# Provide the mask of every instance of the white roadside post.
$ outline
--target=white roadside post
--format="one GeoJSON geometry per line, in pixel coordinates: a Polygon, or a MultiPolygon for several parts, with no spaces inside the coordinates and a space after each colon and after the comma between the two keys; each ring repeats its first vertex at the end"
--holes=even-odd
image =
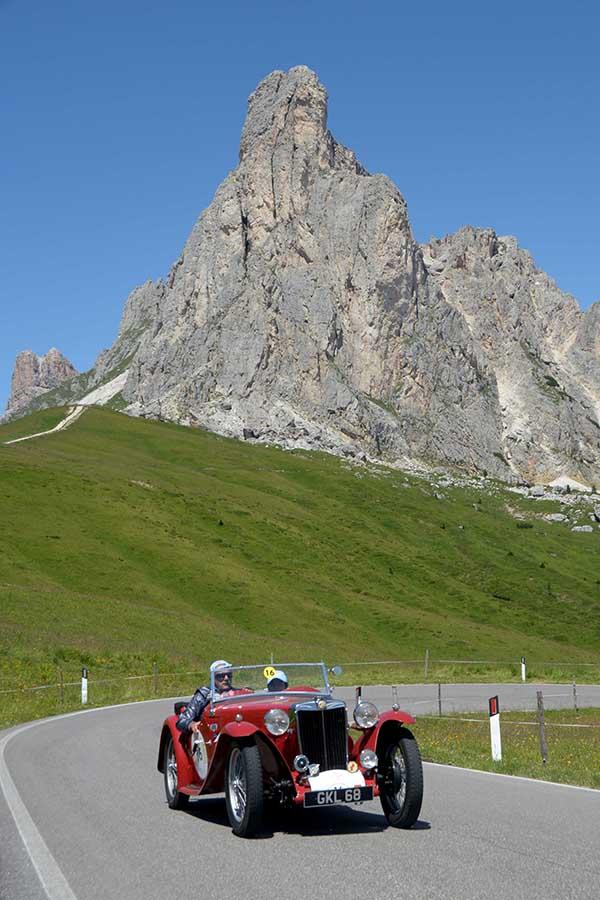
{"type": "Polygon", "coordinates": [[[500,726],[499,703],[497,695],[489,699],[490,732],[491,740],[491,747],[492,759],[495,761],[502,761],[501,737],[500,726]]]}
{"type": "Polygon", "coordinates": [[[522,682],[526,682],[526,659],[523,655],[521,658],[521,678],[522,682]]]}
{"type": "Polygon", "coordinates": [[[81,688],[81,701],[82,705],[87,704],[88,698],[88,671],[86,667],[82,667],[81,688]]]}

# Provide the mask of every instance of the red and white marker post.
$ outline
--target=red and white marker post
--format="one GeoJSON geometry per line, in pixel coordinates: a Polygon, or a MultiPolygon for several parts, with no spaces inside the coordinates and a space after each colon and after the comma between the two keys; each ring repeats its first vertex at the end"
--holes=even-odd
{"type": "Polygon", "coordinates": [[[81,687],[81,701],[82,705],[87,704],[88,700],[88,669],[85,667],[82,668],[81,687]]]}
{"type": "Polygon", "coordinates": [[[502,761],[502,755],[501,738],[500,725],[499,702],[498,695],[489,699],[489,709],[490,725],[491,747],[492,759],[495,761],[502,761]]]}

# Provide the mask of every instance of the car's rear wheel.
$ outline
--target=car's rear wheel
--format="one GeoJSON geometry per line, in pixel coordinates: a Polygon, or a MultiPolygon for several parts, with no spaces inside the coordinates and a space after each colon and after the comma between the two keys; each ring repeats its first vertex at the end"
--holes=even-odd
{"type": "Polygon", "coordinates": [[[255,744],[240,745],[233,744],[228,758],[225,790],[227,813],[233,832],[240,837],[252,837],[260,831],[263,823],[264,806],[263,773],[259,749],[255,744]]]}
{"type": "Polygon", "coordinates": [[[423,795],[423,775],[421,757],[416,740],[409,730],[403,728],[385,749],[381,759],[379,774],[380,799],[385,816],[392,827],[409,828],[417,821],[421,808],[423,795]]]}
{"type": "Polygon", "coordinates": [[[170,734],[165,744],[163,769],[164,773],[164,781],[166,797],[168,805],[171,809],[182,809],[186,807],[189,800],[189,796],[181,793],[178,789],[178,780],[177,763],[174,742],[170,734]]]}

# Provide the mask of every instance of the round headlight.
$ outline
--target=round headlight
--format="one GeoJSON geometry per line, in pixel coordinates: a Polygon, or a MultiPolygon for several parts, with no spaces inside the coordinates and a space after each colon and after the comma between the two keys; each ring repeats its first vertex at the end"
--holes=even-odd
{"type": "Polygon", "coordinates": [[[273,736],[279,736],[283,734],[288,730],[289,724],[289,716],[284,710],[276,709],[271,709],[264,715],[264,722],[267,729],[273,736]]]}
{"type": "Polygon", "coordinates": [[[304,773],[308,770],[310,765],[309,760],[307,756],[303,754],[299,754],[295,756],[293,761],[293,765],[296,771],[300,773],[304,773]]]}
{"type": "Polygon", "coordinates": [[[366,769],[370,770],[375,768],[378,764],[378,759],[377,754],[373,751],[369,749],[366,749],[361,752],[359,757],[361,765],[366,769]]]}
{"type": "Polygon", "coordinates": [[[356,707],[353,714],[356,725],[361,729],[365,729],[373,727],[377,723],[379,716],[378,708],[372,703],[368,701],[360,701],[356,707]]]}

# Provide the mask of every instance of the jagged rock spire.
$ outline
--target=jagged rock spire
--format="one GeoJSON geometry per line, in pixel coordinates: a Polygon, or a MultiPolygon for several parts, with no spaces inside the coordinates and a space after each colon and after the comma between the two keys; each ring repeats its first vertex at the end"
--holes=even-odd
{"type": "Polygon", "coordinates": [[[11,391],[6,410],[6,416],[13,416],[23,409],[36,397],[58,386],[67,379],[77,374],[77,371],[66,357],[55,348],[51,348],[45,355],[39,356],[29,349],[20,353],[16,357],[11,384],[11,391]]]}

